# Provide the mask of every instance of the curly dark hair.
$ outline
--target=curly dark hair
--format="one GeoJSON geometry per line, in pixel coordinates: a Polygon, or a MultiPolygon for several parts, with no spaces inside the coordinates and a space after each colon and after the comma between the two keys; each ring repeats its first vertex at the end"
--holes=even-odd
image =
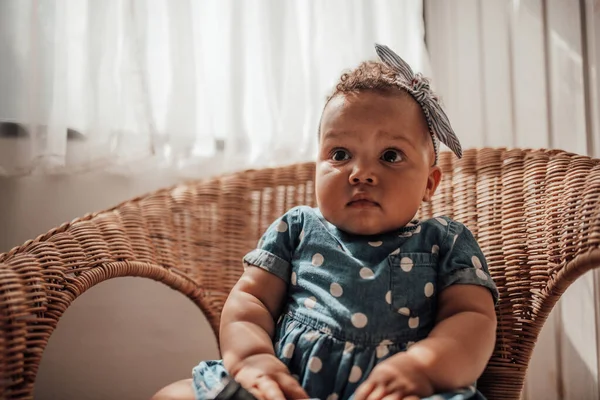
{"type": "Polygon", "coordinates": [[[386,65],[380,62],[372,61],[366,61],[361,63],[358,67],[342,74],[333,92],[327,99],[326,104],[334,97],[339,94],[355,93],[367,90],[385,93],[390,93],[409,94],[398,85],[397,73],[386,65]]]}

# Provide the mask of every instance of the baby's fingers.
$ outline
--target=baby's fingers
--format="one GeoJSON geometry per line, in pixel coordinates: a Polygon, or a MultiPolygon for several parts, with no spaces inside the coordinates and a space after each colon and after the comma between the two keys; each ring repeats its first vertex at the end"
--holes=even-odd
{"type": "Polygon", "coordinates": [[[354,395],[354,400],[366,400],[368,396],[372,391],[375,385],[375,384],[367,380],[361,384],[355,392],[354,395]]]}
{"type": "Polygon", "coordinates": [[[366,400],[381,400],[392,392],[390,390],[380,383],[380,384],[376,385],[375,387],[368,396],[366,400]]]}
{"type": "Polygon", "coordinates": [[[418,397],[412,396],[412,395],[408,397],[404,397],[398,392],[394,392],[385,396],[382,400],[414,400],[412,399],[420,400],[420,398],[418,397]]]}
{"type": "Polygon", "coordinates": [[[257,390],[250,390],[254,395],[262,400],[286,400],[286,399],[280,387],[276,381],[268,377],[264,376],[264,377],[259,378],[252,388],[257,390]]]}
{"type": "MultiPolygon", "coordinates": [[[[393,382],[381,382],[365,381],[358,389],[355,393],[355,400],[361,399],[364,400],[412,400],[412,397],[403,397],[407,394],[402,388],[394,387],[393,382]]],[[[420,398],[416,397],[417,400],[420,398]]]]}
{"type": "Polygon", "coordinates": [[[281,389],[285,395],[287,399],[291,400],[302,399],[307,399],[310,397],[308,395],[296,379],[294,379],[291,375],[285,374],[281,374],[277,376],[277,380],[281,389]]]}
{"type": "MultiPolygon", "coordinates": [[[[391,394],[391,392],[388,387],[384,384],[380,382],[366,381],[358,388],[354,395],[355,400],[381,400],[385,397],[391,394]]],[[[401,393],[398,392],[398,400],[402,398],[401,393]]]]}

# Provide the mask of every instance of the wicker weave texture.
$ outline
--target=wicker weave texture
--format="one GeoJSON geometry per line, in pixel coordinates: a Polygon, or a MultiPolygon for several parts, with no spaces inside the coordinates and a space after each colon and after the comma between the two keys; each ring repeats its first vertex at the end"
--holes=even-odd
{"type": "MultiPolygon", "coordinates": [[[[228,293],[242,272],[241,257],[254,246],[269,224],[291,207],[301,204],[314,206],[314,163],[305,163],[279,168],[246,171],[211,179],[186,183],[131,200],[109,210],[89,215],[65,224],[0,256],[0,399],[28,399],[33,397],[33,386],[44,349],[61,316],[75,299],[95,284],[114,277],[129,276],[146,277],[162,282],[189,297],[204,313],[217,335],[220,312],[228,293]]],[[[500,292],[496,349],[478,386],[491,399],[518,399],[535,342],[543,324],[558,298],[577,277],[600,264],[600,160],[558,151],[484,148],[467,150],[461,160],[455,160],[450,152],[441,152],[439,163],[445,173],[435,198],[419,210],[420,219],[443,214],[464,222],[478,238],[500,292]]]]}

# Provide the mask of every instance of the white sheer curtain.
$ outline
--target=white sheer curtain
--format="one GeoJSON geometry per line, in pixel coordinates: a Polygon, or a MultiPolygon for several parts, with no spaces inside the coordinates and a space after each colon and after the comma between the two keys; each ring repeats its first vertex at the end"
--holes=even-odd
{"type": "Polygon", "coordinates": [[[313,158],[319,114],[330,89],[343,70],[357,65],[361,60],[374,58],[373,42],[385,43],[403,55],[416,69],[428,73],[421,0],[337,0],[333,1],[227,0],[214,1],[170,0],[0,0],[0,122],[4,128],[0,143],[0,174],[66,173],[100,167],[128,171],[143,168],[171,167],[193,175],[306,160],[313,158]]]}

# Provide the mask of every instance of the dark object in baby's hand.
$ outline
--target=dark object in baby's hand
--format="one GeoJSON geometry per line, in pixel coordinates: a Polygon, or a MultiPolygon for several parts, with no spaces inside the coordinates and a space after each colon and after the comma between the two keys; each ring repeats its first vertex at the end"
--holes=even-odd
{"type": "Polygon", "coordinates": [[[224,387],[215,398],[215,400],[257,400],[252,394],[241,386],[238,382],[233,379],[229,379],[227,383],[224,387]]]}

